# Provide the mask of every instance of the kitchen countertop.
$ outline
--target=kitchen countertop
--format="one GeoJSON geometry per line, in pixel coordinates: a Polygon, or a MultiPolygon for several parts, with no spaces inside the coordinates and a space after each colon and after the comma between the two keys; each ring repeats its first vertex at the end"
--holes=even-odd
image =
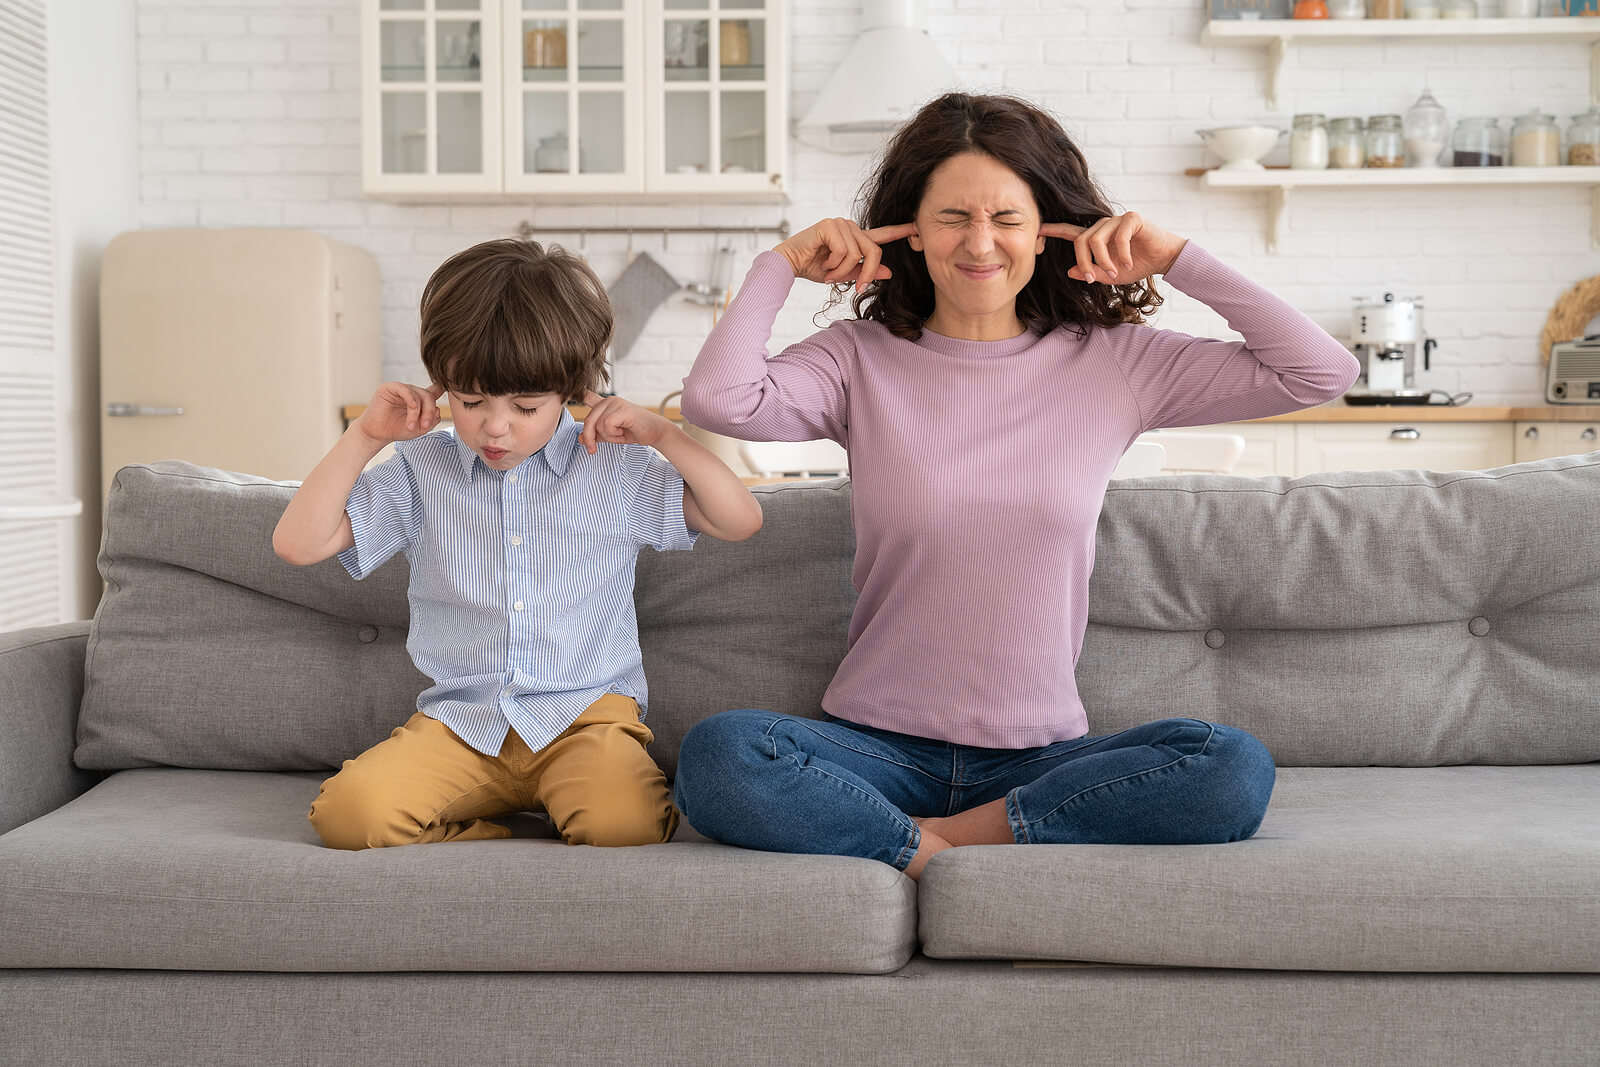
{"type": "MultiPolygon", "coordinates": [[[[1468,404],[1460,406],[1432,405],[1347,405],[1340,399],[1308,409],[1253,421],[1264,422],[1456,422],[1534,421],[1584,422],[1600,420],[1600,405],[1493,406],[1468,404]]],[[[347,423],[358,417],[365,408],[364,404],[344,405],[343,416],[347,423]]],[[[569,408],[575,419],[582,420],[589,410],[586,406],[574,405],[569,408]]],[[[667,406],[665,415],[674,421],[682,421],[679,407],[667,406]]],[[[450,418],[448,405],[441,405],[443,417],[450,418]]]]}
{"type": "Polygon", "coordinates": [[[1492,406],[1467,404],[1459,406],[1433,405],[1348,405],[1341,399],[1303,410],[1253,421],[1266,422],[1337,422],[1341,423],[1440,422],[1551,421],[1582,422],[1600,420],[1600,405],[1492,406]]]}

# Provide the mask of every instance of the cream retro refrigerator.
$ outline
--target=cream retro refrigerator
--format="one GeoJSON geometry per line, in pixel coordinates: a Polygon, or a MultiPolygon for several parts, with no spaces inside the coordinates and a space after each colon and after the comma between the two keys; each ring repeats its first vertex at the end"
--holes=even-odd
{"type": "Polygon", "coordinates": [[[342,406],[369,401],[381,375],[380,288],[376,261],[365,251],[310,232],[290,229],[168,229],[125,232],[112,239],[104,252],[100,290],[102,493],[125,464],[172,458],[275,479],[303,479],[343,431],[342,406]]]}

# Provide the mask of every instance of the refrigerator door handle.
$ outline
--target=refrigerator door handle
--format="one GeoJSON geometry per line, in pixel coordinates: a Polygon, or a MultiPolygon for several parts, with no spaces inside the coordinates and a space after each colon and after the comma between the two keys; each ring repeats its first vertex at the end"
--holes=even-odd
{"type": "Polygon", "coordinates": [[[150,415],[169,416],[183,415],[183,407],[173,406],[149,405],[125,402],[108,402],[106,408],[106,414],[111,417],[125,417],[150,415]]]}

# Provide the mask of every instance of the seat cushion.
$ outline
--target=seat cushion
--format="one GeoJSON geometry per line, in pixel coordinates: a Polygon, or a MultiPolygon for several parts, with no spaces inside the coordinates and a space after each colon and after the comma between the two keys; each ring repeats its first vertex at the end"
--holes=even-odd
{"type": "Polygon", "coordinates": [[[920,884],[920,932],[926,954],[937,957],[1077,960],[1150,965],[1369,971],[1600,972],[1600,766],[1282,769],[1266,819],[1250,841],[1212,846],[986,846],[949,849],[930,860],[920,884]]]}
{"type": "Polygon", "coordinates": [[[122,771],[47,816],[0,837],[0,966],[265,971],[742,971],[885,973],[904,965],[915,948],[915,886],[888,865],[860,859],[761,853],[716,845],[683,828],[671,844],[616,849],[568,845],[548,836],[346,852],[322,847],[306,817],[321,775],[158,769],[122,771]]]}

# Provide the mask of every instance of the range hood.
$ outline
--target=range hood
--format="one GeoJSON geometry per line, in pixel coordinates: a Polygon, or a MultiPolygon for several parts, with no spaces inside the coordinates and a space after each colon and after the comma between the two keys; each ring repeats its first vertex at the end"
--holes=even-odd
{"type": "Polygon", "coordinates": [[[825,129],[833,133],[878,133],[892,131],[921,105],[944,92],[961,86],[960,77],[919,24],[918,0],[863,0],[862,33],[798,125],[802,129],[825,129]]]}

